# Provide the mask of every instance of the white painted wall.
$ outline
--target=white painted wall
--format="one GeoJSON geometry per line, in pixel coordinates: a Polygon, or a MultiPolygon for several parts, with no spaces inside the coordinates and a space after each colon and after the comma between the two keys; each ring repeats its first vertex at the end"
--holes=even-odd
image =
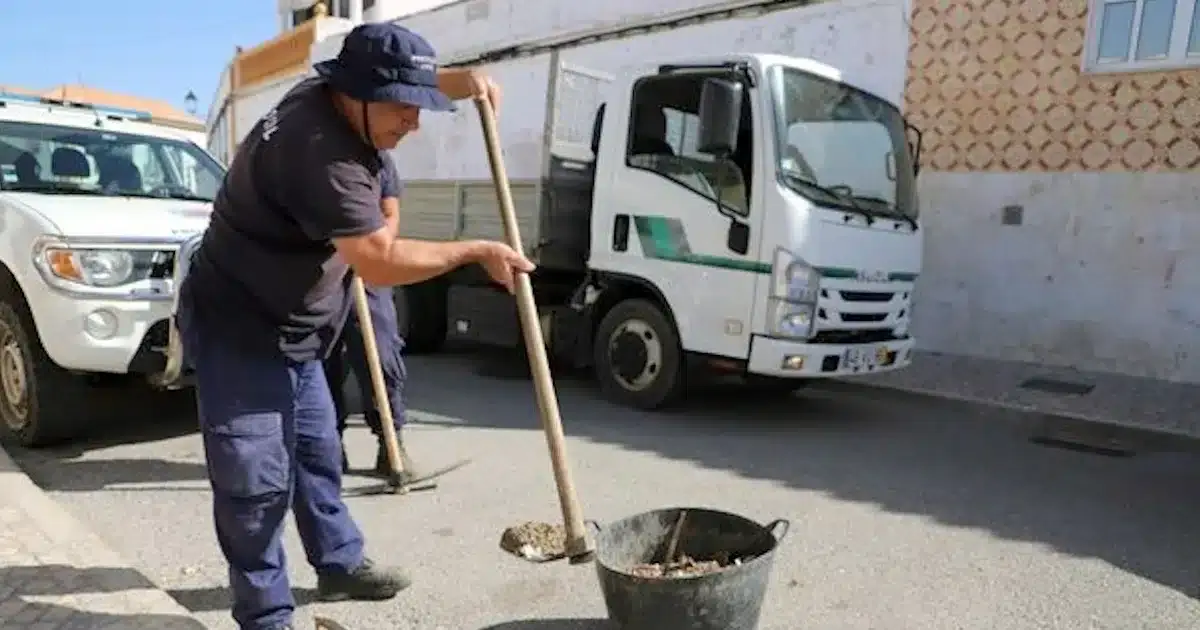
{"type": "Polygon", "coordinates": [[[923,349],[1007,360],[1018,360],[1188,382],[1200,382],[1200,361],[1190,355],[1200,335],[1200,220],[1200,175],[1160,173],[951,174],[930,172],[921,176],[922,220],[926,232],[925,268],[917,286],[913,333],[923,349]],[[1022,205],[1025,217],[1022,225],[1002,225],[1002,207],[1022,205]]]}
{"type": "MultiPolygon", "coordinates": [[[[721,54],[712,42],[724,42],[723,50],[784,54],[815,59],[841,68],[845,79],[898,103],[903,93],[908,38],[904,0],[847,0],[817,4],[784,12],[703,24],[561,50],[560,62],[616,76],[650,71],[656,64],[687,56],[721,54]],[[873,33],[864,43],[860,33],[873,33]]],[[[490,177],[478,116],[473,107],[468,104],[453,115],[423,113],[421,131],[402,143],[394,153],[403,178],[414,179],[486,179],[490,177]]],[[[500,114],[499,126],[510,178],[538,178],[541,167],[540,147],[543,135],[550,55],[545,55],[485,66],[504,89],[505,98],[500,114]]],[[[428,36],[438,48],[440,35],[453,48],[468,43],[449,22],[440,30],[420,27],[415,18],[398,22],[428,36]]],[[[313,59],[335,55],[341,40],[334,38],[314,47],[313,59]]],[[[583,3],[561,3],[565,6],[585,8],[583,3]]],[[[442,59],[454,57],[439,50],[442,59]]]]}

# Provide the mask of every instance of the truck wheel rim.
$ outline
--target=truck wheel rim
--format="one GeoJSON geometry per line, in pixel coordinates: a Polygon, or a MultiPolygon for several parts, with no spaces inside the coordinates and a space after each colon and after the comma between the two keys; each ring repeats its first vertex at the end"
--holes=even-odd
{"type": "Polygon", "coordinates": [[[22,348],[9,327],[5,326],[0,331],[0,385],[11,413],[5,414],[8,426],[14,430],[21,430],[27,422],[28,409],[27,402],[27,381],[22,348]]]}
{"type": "Polygon", "coordinates": [[[651,386],[657,378],[662,365],[663,349],[659,336],[649,324],[639,319],[631,319],[621,323],[610,336],[608,341],[612,378],[622,387],[630,391],[641,391],[651,386]]]}

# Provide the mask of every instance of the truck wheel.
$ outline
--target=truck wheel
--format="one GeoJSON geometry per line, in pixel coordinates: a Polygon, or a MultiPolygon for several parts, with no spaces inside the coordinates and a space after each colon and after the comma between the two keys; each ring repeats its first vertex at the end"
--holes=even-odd
{"type": "Polygon", "coordinates": [[[605,396],[614,401],[632,407],[649,410],[660,409],[679,401],[685,389],[685,365],[681,344],[674,325],[658,306],[647,300],[633,299],[620,302],[604,317],[597,330],[594,342],[594,361],[596,377],[605,396]]]}
{"type": "Polygon", "coordinates": [[[39,343],[30,317],[21,315],[10,301],[0,301],[0,436],[31,448],[49,446],[72,438],[85,419],[89,392],[85,381],[54,364],[39,343]]]}
{"type": "Polygon", "coordinates": [[[427,354],[439,351],[444,344],[447,330],[446,326],[447,310],[445,289],[443,284],[438,282],[427,282],[419,284],[396,288],[394,294],[399,330],[405,342],[405,351],[409,354],[427,354]]]}

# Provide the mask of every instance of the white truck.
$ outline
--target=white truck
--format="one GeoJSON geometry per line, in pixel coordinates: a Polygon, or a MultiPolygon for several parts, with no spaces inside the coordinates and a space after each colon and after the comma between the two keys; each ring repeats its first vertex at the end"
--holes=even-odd
{"type": "MultiPolygon", "coordinates": [[[[908,335],[911,295],[921,264],[922,247],[915,188],[919,135],[899,112],[907,43],[904,0],[852,2],[737,2],[617,21],[615,25],[511,41],[493,36],[488,49],[470,48],[483,38],[462,23],[463,2],[396,19],[434,42],[445,65],[481,65],[505,89],[499,128],[525,246],[539,266],[533,277],[546,342],[555,358],[591,369],[610,400],[650,410],[678,400],[693,369],[710,368],[787,392],[810,380],[896,369],[909,365],[913,339],[908,335]],[[770,47],[780,54],[696,54],[730,44],[740,48],[770,47]]],[[[393,152],[405,186],[400,220],[404,236],[423,239],[504,238],[475,109],[467,106],[454,115],[424,116],[421,130],[393,152]]],[[[490,284],[478,269],[469,268],[396,292],[409,352],[434,352],[449,338],[519,347],[520,331],[513,298],[490,284]]],[[[331,29],[332,35],[313,43],[310,63],[337,55],[345,29],[331,29]]]]}
{"type": "Polygon", "coordinates": [[[220,165],[181,131],[149,123],[148,113],[62,102],[45,98],[0,94],[0,279],[0,436],[28,446],[42,446],[72,438],[92,417],[89,406],[93,387],[143,378],[158,387],[177,387],[182,383],[181,356],[169,361],[170,324],[178,246],[207,227],[213,198],[225,173],[220,165]]]}

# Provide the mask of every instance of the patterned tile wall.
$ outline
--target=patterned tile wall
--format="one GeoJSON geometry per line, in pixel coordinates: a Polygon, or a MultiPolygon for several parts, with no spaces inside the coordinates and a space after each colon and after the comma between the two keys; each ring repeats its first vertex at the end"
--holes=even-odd
{"type": "Polygon", "coordinates": [[[911,22],[911,44],[905,102],[909,118],[924,132],[923,165],[933,171],[1176,171],[1200,167],[1200,70],[1117,74],[1087,74],[1080,71],[1087,19],[1088,0],[1033,1],[1029,0],[914,0],[911,22]]]}

